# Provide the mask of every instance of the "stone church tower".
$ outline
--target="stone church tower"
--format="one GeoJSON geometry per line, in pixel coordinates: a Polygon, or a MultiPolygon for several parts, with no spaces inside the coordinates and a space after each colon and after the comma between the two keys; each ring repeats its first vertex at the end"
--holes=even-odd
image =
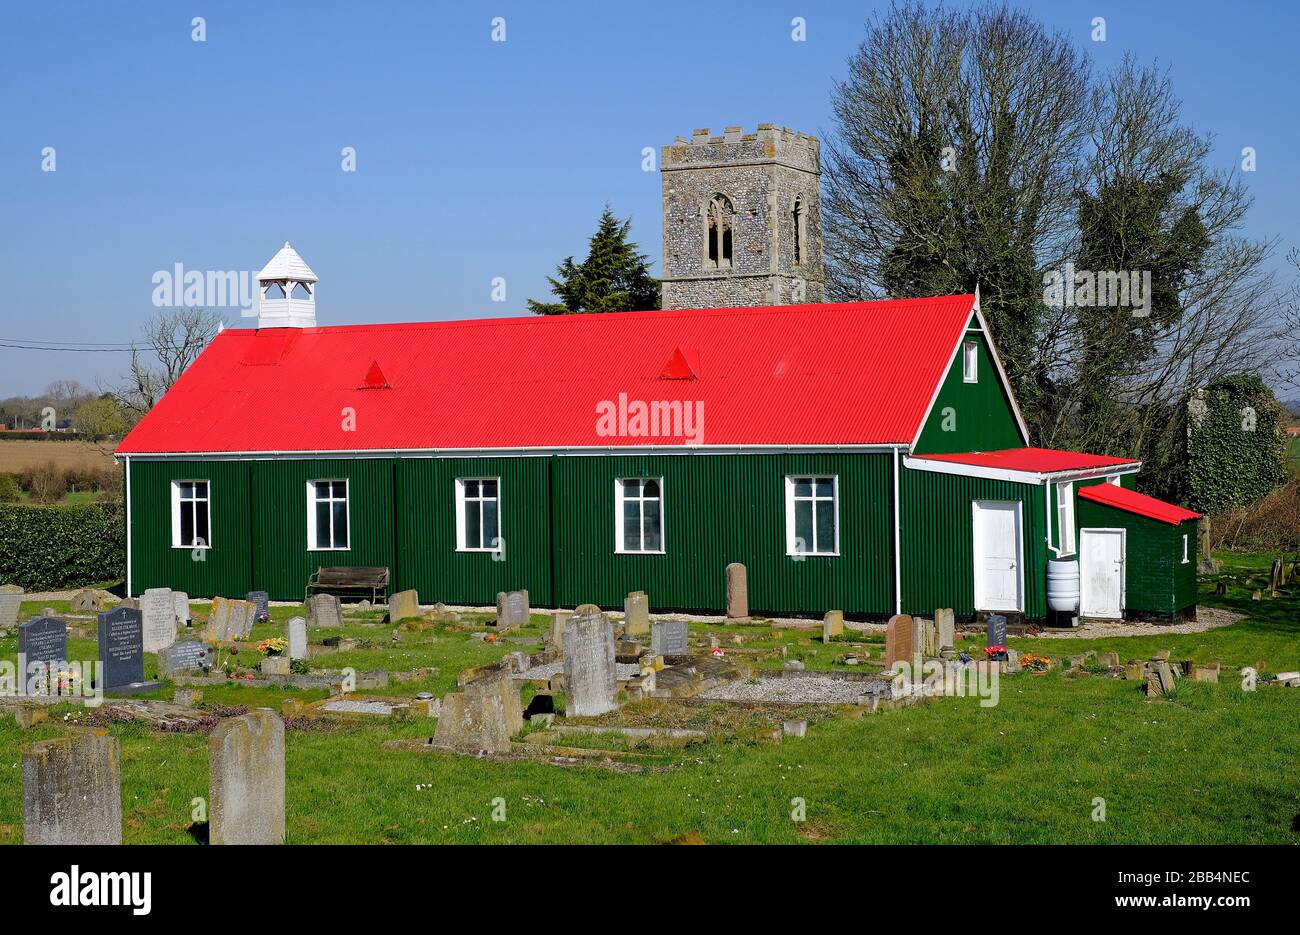
{"type": "Polygon", "coordinates": [[[695,130],[690,141],[680,138],[661,150],[661,170],[663,189],[663,309],[801,304],[825,301],[820,212],[820,147],[817,138],[769,124],[760,124],[756,133],[745,134],[740,127],[728,127],[722,136],[711,136],[709,129],[695,130]]]}

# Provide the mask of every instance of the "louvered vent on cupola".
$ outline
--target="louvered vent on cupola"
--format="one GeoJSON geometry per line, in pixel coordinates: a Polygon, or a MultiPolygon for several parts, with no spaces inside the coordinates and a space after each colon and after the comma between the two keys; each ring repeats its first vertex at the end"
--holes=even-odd
{"type": "Polygon", "coordinates": [[[700,374],[699,357],[698,352],[693,349],[684,349],[678,345],[675,349],[659,375],[659,379],[668,380],[694,380],[699,378],[700,374]]]}
{"type": "Polygon", "coordinates": [[[383,389],[392,388],[392,384],[388,380],[377,361],[372,361],[363,382],[357,389],[383,389]]]}

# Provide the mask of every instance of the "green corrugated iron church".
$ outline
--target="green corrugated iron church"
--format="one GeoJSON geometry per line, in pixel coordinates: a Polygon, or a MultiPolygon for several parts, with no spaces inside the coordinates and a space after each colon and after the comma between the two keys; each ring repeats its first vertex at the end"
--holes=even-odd
{"type": "Polygon", "coordinates": [[[377,325],[317,326],[315,274],[287,243],[262,271],[258,327],[224,330],[117,449],[126,473],[129,594],[160,586],[208,597],[266,590],[273,599],[302,599],[309,576],[325,565],[387,567],[392,590],[416,589],[424,602],[491,605],[499,591],[526,588],[534,606],[619,605],[630,590],[647,591],[653,610],[722,611],[727,564],[746,565],[751,612],[820,614],[831,608],[873,618],[952,607],[963,618],[991,611],[1038,621],[1050,614],[1104,618],[1195,613],[1196,514],[1133,491],[1137,460],[1032,448],[976,295],[832,304],[774,304],[822,279],[816,181],[804,146],[795,172],[760,134],[695,135],[665,173],[665,311],[377,325]],[[771,306],[676,308],[683,295],[732,301],[740,293],[772,296],[771,306]]]}

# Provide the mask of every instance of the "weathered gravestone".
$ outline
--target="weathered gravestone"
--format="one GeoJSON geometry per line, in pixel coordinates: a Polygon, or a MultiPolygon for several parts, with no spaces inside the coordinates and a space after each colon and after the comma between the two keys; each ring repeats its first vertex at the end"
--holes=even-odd
{"type": "Polygon", "coordinates": [[[885,665],[886,669],[891,669],[898,663],[904,663],[915,668],[919,665],[922,649],[920,628],[917,621],[909,615],[902,614],[891,617],[888,623],[886,635],[885,665]]]}
{"type": "Polygon", "coordinates": [[[97,613],[103,609],[103,598],[93,590],[81,590],[70,599],[70,610],[75,613],[97,613]]]}
{"type": "Polygon", "coordinates": [[[213,642],[223,642],[233,638],[232,615],[232,601],[226,598],[218,596],[212,599],[210,610],[204,634],[206,639],[213,642]]]}
{"type": "Polygon", "coordinates": [[[174,612],[177,620],[187,626],[191,626],[192,618],[188,593],[181,591],[173,591],[174,612]]]}
{"type": "Polygon", "coordinates": [[[145,591],[141,599],[141,607],[144,651],[156,653],[175,642],[176,636],[176,626],[175,603],[173,593],[169,588],[152,588],[145,591]]]}
{"type": "Polygon", "coordinates": [[[144,682],[143,616],[141,610],[120,607],[98,615],[98,644],[101,667],[101,688],[118,693],[135,693],[154,690],[159,682],[144,682]]]}
{"type": "Polygon", "coordinates": [[[23,751],[24,844],[33,845],[117,845],[122,843],[119,740],[115,737],[91,733],[80,733],[27,745],[23,751]]]}
{"type": "Polygon", "coordinates": [[[288,656],[291,660],[308,658],[307,624],[304,618],[296,616],[289,619],[286,627],[288,646],[288,656]]]}
{"type": "Polygon", "coordinates": [[[726,566],[726,617],[731,618],[745,618],[749,616],[746,567],[740,563],[731,563],[726,566]]]}
{"type": "Polygon", "coordinates": [[[393,593],[389,598],[389,621],[394,623],[409,618],[416,618],[420,616],[418,592],[413,589],[393,593]]]}
{"type": "Polygon", "coordinates": [[[624,633],[628,636],[638,636],[650,634],[649,608],[647,595],[643,591],[630,592],[625,599],[624,608],[624,633]]]}
{"type": "Polygon", "coordinates": [[[199,671],[209,669],[212,663],[211,647],[207,644],[193,640],[185,640],[173,644],[160,652],[157,657],[158,665],[158,673],[161,678],[169,678],[188,671],[199,671]]]}
{"type": "Polygon", "coordinates": [[[688,625],[686,621],[679,620],[655,621],[652,627],[651,642],[651,655],[656,656],[683,656],[689,654],[688,635],[688,625]]]}
{"type": "Polygon", "coordinates": [[[935,612],[935,621],[939,650],[950,650],[954,648],[955,632],[955,614],[951,608],[938,608],[935,612]]]}
{"type": "Polygon", "coordinates": [[[67,638],[67,628],[63,621],[55,618],[41,617],[18,624],[18,694],[45,695],[55,693],[54,681],[58,671],[68,661],[67,638]]]}
{"type": "Polygon", "coordinates": [[[598,607],[590,604],[580,605],[566,626],[564,636],[564,669],[567,703],[566,716],[589,716],[602,714],[617,709],[617,675],[612,627],[598,607]]]}
{"type": "Polygon", "coordinates": [[[433,744],[467,752],[504,752],[510,750],[510,737],[523,728],[523,713],[518,691],[514,687],[508,670],[499,669],[465,684],[461,691],[447,694],[443,697],[433,744]]]}
{"type": "Polygon", "coordinates": [[[309,627],[341,627],[340,602],[336,596],[325,593],[319,593],[309,596],[306,601],[307,615],[307,623],[309,627]]]}
{"type": "Polygon", "coordinates": [[[246,594],[245,601],[253,605],[255,609],[255,619],[264,616],[269,620],[269,596],[268,592],[261,590],[251,591],[246,594]]]}
{"type": "Polygon", "coordinates": [[[822,639],[823,643],[828,643],[835,637],[842,635],[844,631],[843,615],[841,611],[837,610],[832,610],[827,612],[824,616],[822,628],[822,639]]]}
{"type": "Polygon", "coordinates": [[[917,618],[921,627],[923,656],[930,658],[937,656],[940,651],[937,627],[935,621],[929,619],[917,618]]]}
{"type": "Polygon", "coordinates": [[[563,654],[563,637],[564,629],[572,615],[570,611],[558,610],[553,613],[546,643],[548,651],[561,655],[563,654]]]}
{"type": "Polygon", "coordinates": [[[502,630],[508,630],[527,625],[529,621],[529,596],[527,590],[519,590],[508,592],[499,592],[497,596],[497,607],[496,626],[502,630]]]}
{"type": "Polygon", "coordinates": [[[2,585],[0,589],[0,632],[6,632],[12,629],[17,623],[21,607],[23,591],[21,587],[14,585],[2,585]]]}
{"type": "Polygon", "coordinates": [[[285,836],[285,731],[282,719],[269,709],[256,709],[243,716],[221,720],[209,737],[210,777],[209,843],[214,845],[229,844],[283,844],[285,836]]]}

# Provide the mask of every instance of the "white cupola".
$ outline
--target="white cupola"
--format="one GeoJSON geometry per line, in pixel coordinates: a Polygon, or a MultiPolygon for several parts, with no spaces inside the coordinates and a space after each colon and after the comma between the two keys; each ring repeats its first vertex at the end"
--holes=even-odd
{"type": "Polygon", "coordinates": [[[294,327],[303,328],[316,327],[315,300],[317,276],[287,241],[283,246],[258,274],[259,294],[258,328],[294,327]]]}

